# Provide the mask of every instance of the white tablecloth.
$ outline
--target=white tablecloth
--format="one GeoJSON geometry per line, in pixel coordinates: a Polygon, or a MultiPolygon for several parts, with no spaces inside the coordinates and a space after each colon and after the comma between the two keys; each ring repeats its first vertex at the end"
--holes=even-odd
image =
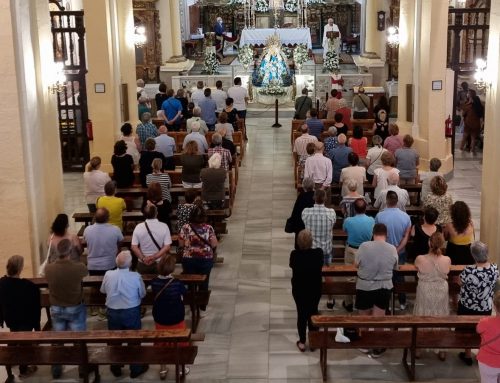
{"type": "Polygon", "coordinates": [[[291,29],[270,29],[247,29],[242,31],[240,42],[240,47],[246,44],[256,45],[265,44],[267,38],[276,31],[279,34],[282,44],[306,44],[309,49],[312,49],[311,35],[309,28],[303,28],[299,29],[295,28],[291,29]]]}

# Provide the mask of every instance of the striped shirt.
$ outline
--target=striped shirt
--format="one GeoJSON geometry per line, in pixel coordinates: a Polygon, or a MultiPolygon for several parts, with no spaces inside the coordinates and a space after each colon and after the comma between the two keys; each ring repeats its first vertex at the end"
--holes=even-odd
{"type": "Polygon", "coordinates": [[[305,225],[305,228],[311,231],[313,239],[313,248],[321,248],[325,255],[331,255],[332,251],[332,233],[333,227],[336,221],[336,215],[334,209],[327,208],[323,205],[316,204],[311,208],[307,208],[302,211],[302,219],[305,225]]]}
{"type": "Polygon", "coordinates": [[[171,185],[171,180],[168,174],[166,173],[160,173],[158,174],[148,174],[146,177],[146,183],[148,186],[153,182],[157,182],[161,185],[162,195],[162,199],[171,202],[172,200],[170,192],[171,185]]]}
{"type": "Polygon", "coordinates": [[[306,133],[307,134],[303,134],[296,139],[294,145],[293,152],[298,154],[296,155],[301,156],[302,156],[307,154],[306,149],[307,144],[311,142],[316,142],[318,141],[317,137],[306,133]]]}

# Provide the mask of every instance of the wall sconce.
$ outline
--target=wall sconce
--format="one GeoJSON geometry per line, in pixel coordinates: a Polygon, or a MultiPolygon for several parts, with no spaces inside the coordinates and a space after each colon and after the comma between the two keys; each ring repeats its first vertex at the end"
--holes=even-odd
{"type": "Polygon", "coordinates": [[[488,78],[487,69],[487,63],[484,59],[478,58],[476,61],[476,68],[474,76],[475,81],[474,84],[477,88],[479,90],[483,90],[489,86],[490,86],[490,82],[488,78]]]}
{"type": "Polygon", "coordinates": [[[134,37],[134,43],[135,47],[139,48],[145,45],[147,42],[146,30],[144,26],[137,26],[136,28],[135,26],[134,37]]]}
{"type": "Polygon", "coordinates": [[[399,30],[397,26],[390,26],[387,30],[387,44],[388,44],[390,48],[398,48],[399,44],[399,30]]]}
{"type": "Polygon", "coordinates": [[[53,80],[53,84],[48,87],[49,91],[53,94],[62,92],[66,87],[66,76],[63,71],[64,66],[62,62],[57,62],[55,63],[54,64],[54,72],[55,74],[53,80]]]}

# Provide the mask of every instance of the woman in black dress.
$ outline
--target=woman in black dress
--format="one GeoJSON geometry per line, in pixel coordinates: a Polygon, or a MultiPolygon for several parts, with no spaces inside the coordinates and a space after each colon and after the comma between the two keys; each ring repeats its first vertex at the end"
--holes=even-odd
{"type": "Polygon", "coordinates": [[[239,120],[238,113],[237,109],[233,107],[234,100],[230,97],[229,96],[226,100],[226,107],[223,111],[227,113],[228,119],[227,117],[227,122],[233,125],[233,127],[234,131],[238,131],[238,126],[237,121],[239,120]]]}
{"type": "Polygon", "coordinates": [[[113,167],[113,180],[115,181],[118,188],[127,188],[132,186],[134,182],[134,163],[133,159],[131,155],[126,153],[127,149],[127,145],[124,140],[120,140],[115,143],[114,148],[114,153],[111,159],[111,163],[113,167]]]}
{"type": "Polygon", "coordinates": [[[302,182],[302,187],[303,191],[298,195],[291,214],[290,218],[295,235],[295,249],[298,250],[297,240],[299,232],[306,228],[301,218],[303,210],[314,206],[314,181],[310,178],[304,178],[302,182]]]}
{"type": "Polygon", "coordinates": [[[429,254],[429,242],[430,236],[436,232],[442,232],[441,226],[435,224],[440,213],[433,207],[426,207],[424,210],[424,222],[422,223],[418,222],[412,227],[410,235],[413,239],[413,242],[409,252],[409,260],[413,260],[419,255],[429,254]]]}
{"type": "Polygon", "coordinates": [[[306,325],[309,329],[309,331],[314,330],[311,320],[311,316],[318,314],[318,305],[321,297],[322,281],[323,252],[320,248],[312,249],[312,233],[308,230],[302,230],[298,235],[297,241],[299,249],[291,252],[289,265],[292,270],[292,293],[297,309],[297,327],[299,335],[299,340],[295,343],[301,352],[305,352],[306,332],[306,325]]]}

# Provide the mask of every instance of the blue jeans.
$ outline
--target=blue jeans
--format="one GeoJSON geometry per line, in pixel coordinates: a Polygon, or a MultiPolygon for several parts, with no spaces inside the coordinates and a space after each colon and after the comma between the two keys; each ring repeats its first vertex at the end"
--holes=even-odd
{"type": "MultiPolygon", "coordinates": [[[[405,249],[404,251],[398,254],[398,265],[402,265],[406,263],[407,254],[405,249]]],[[[405,305],[407,299],[406,294],[402,293],[401,292],[398,296],[399,303],[402,305],[405,305]]],[[[400,275],[393,275],[393,283],[398,282],[404,282],[404,276],[400,275]]]]}
{"type": "MultiPolygon", "coordinates": [[[[108,330],[137,330],[141,329],[141,305],[133,308],[125,309],[111,309],[107,306],[108,330]]],[[[130,370],[132,373],[141,371],[143,365],[135,365],[130,365],[130,370]]]]}
{"type": "Polygon", "coordinates": [[[65,307],[61,306],[50,306],[50,313],[52,321],[52,327],[54,331],[86,331],[86,308],[83,303],[78,305],[65,307]]]}
{"type": "Polygon", "coordinates": [[[213,259],[197,258],[188,258],[184,257],[182,260],[183,272],[185,274],[199,274],[206,275],[207,277],[206,281],[200,285],[200,290],[208,290],[209,279],[211,270],[213,266],[213,259]]]}

